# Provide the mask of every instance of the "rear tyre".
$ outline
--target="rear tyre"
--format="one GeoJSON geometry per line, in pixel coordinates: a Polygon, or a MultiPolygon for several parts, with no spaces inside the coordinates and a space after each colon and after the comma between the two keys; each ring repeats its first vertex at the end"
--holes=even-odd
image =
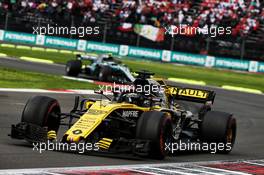
{"type": "Polygon", "coordinates": [[[23,111],[21,121],[24,122],[33,124],[37,125],[41,127],[48,127],[48,131],[53,130],[57,132],[59,128],[60,124],[60,115],[59,115],[61,111],[60,106],[57,100],[49,97],[43,96],[35,96],[31,98],[30,98],[26,104],[23,111]]]}
{"type": "Polygon", "coordinates": [[[98,73],[98,77],[99,81],[105,81],[103,82],[110,81],[111,81],[111,77],[112,73],[111,68],[107,67],[102,67],[100,70],[99,75],[98,73]]]}
{"type": "Polygon", "coordinates": [[[205,114],[201,126],[201,135],[202,141],[207,143],[209,144],[216,143],[216,149],[215,149],[217,153],[223,153],[225,154],[230,153],[234,145],[236,137],[236,130],[237,126],[236,124],[236,120],[233,116],[233,115],[228,113],[215,111],[210,111],[205,114]]]}
{"type": "Polygon", "coordinates": [[[78,75],[81,71],[82,66],[82,62],[79,60],[71,60],[67,62],[65,70],[66,71],[66,75],[71,76],[78,76],[78,75]]]}
{"type": "Polygon", "coordinates": [[[172,126],[171,117],[164,113],[157,111],[150,111],[148,112],[144,112],[140,117],[138,120],[137,124],[136,133],[136,138],[139,139],[145,140],[149,140],[151,141],[149,153],[149,156],[156,159],[164,159],[167,154],[169,150],[165,150],[165,143],[168,143],[172,141],[172,126]]]}

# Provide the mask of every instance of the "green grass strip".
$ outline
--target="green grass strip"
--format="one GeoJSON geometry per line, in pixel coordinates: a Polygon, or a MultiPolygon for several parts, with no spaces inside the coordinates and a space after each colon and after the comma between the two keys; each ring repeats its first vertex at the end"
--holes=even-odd
{"type": "Polygon", "coordinates": [[[1,44],[1,47],[11,48],[15,48],[15,45],[11,44],[1,44]]]}
{"type": "Polygon", "coordinates": [[[45,51],[45,49],[40,47],[32,47],[32,50],[35,51],[45,51]]]}
{"type": "Polygon", "coordinates": [[[176,78],[168,78],[168,80],[175,82],[187,84],[197,85],[201,85],[202,86],[207,84],[203,81],[192,80],[188,79],[176,78]]]}
{"type": "Polygon", "coordinates": [[[86,53],[82,52],[80,52],[76,51],[72,53],[75,55],[84,55],[86,53]]]}
{"type": "Polygon", "coordinates": [[[47,52],[59,52],[59,50],[57,49],[51,49],[47,48],[46,51],[47,52]]]}
{"type": "Polygon", "coordinates": [[[47,60],[35,58],[22,56],[23,57],[20,57],[21,60],[33,62],[44,63],[48,64],[52,64],[55,62],[51,60],[47,60]]]}
{"type": "Polygon", "coordinates": [[[97,85],[91,84],[93,83],[84,82],[80,82],[72,80],[68,80],[63,78],[60,76],[38,73],[34,72],[24,71],[2,67],[0,65],[0,88],[16,88],[45,89],[86,89],[84,90],[91,89],[98,89],[97,85]]]}
{"type": "Polygon", "coordinates": [[[68,50],[61,50],[58,52],[68,54],[73,54],[73,52],[68,50]]]}
{"type": "Polygon", "coordinates": [[[222,88],[230,90],[238,91],[252,93],[258,94],[262,94],[262,91],[255,89],[246,88],[233,86],[225,85],[223,85],[222,88]]]}
{"type": "Polygon", "coordinates": [[[31,50],[31,47],[28,46],[18,45],[15,47],[18,49],[31,50]]]}
{"type": "MultiPolygon", "coordinates": [[[[175,78],[182,79],[199,81],[204,82],[208,85],[221,87],[222,85],[226,85],[251,89],[257,89],[264,92],[264,74],[256,74],[235,72],[228,70],[221,70],[209,68],[192,66],[180,66],[169,63],[166,63],[147,61],[139,59],[122,59],[123,63],[128,65],[132,71],[144,70],[148,70],[155,73],[155,76],[166,78],[175,78]]],[[[29,52],[25,50],[20,50],[12,48],[8,48],[0,47],[1,52],[10,56],[17,57],[23,56],[42,59],[49,60],[53,61],[54,63],[65,64],[68,60],[75,59],[75,55],[56,52],[56,53],[51,52],[47,54],[43,54],[43,52],[39,51],[33,51],[29,52]]],[[[98,55],[95,53],[90,53],[90,55],[98,55]]]]}
{"type": "Polygon", "coordinates": [[[7,54],[1,53],[0,52],[0,57],[7,57],[7,54]]]}

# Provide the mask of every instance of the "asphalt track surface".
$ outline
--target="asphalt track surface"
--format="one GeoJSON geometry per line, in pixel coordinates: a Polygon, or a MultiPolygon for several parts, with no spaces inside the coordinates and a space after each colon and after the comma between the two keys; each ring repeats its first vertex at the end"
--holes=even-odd
{"type": "Polygon", "coordinates": [[[1,58],[0,56],[0,66],[7,67],[9,67],[22,70],[29,71],[33,71],[42,73],[46,73],[58,75],[63,75],[65,72],[65,66],[57,64],[53,64],[37,63],[24,61],[14,58],[1,58]]]}
{"type": "MultiPolygon", "coordinates": [[[[10,132],[10,126],[19,122],[23,108],[27,99],[33,95],[39,95],[41,94],[27,93],[0,92],[0,169],[15,168],[36,168],[57,167],[80,166],[122,165],[131,164],[161,163],[174,162],[183,162],[206,161],[219,160],[264,159],[264,126],[264,96],[260,95],[244,93],[232,91],[227,91],[222,89],[214,88],[212,89],[216,91],[217,95],[213,110],[218,110],[233,113],[237,119],[238,128],[236,144],[233,150],[229,155],[225,155],[204,153],[192,153],[180,154],[173,157],[169,157],[162,161],[147,159],[132,159],[116,157],[93,156],[87,155],[48,151],[41,154],[37,151],[33,151],[31,146],[26,143],[26,142],[18,140],[13,140],[7,136],[10,132]]],[[[64,66],[50,65],[13,60],[0,59],[0,66],[12,67],[25,70],[29,70],[60,75],[64,73],[64,66]]],[[[74,96],[69,94],[44,94],[59,100],[63,112],[68,112],[72,109],[74,96]]],[[[191,109],[195,111],[195,106],[191,109]]]]}

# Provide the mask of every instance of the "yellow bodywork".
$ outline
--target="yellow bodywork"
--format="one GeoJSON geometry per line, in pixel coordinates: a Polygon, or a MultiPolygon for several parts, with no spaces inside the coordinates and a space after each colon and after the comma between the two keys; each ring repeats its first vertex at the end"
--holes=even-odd
{"type": "Polygon", "coordinates": [[[48,140],[53,140],[57,138],[57,136],[56,131],[52,130],[50,130],[49,132],[48,130],[47,137],[48,140]]]}
{"type": "Polygon", "coordinates": [[[117,103],[111,102],[107,100],[101,100],[103,101],[98,101],[94,102],[90,108],[88,110],[65,134],[66,136],[67,134],[67,141],[70,142],[79,142],[81,138],[87,138],[101,123],[107,116],[115,110],[118,109],[126,109],[133,110],[149,111],[150,109],[151,108],[140,107],[136,105],[127,103],[117,103]]]}
{"type": "MultiPolygon", "coordinates": [[[[93,102],[87,101],[85,105],[86,109],[88,109],[86,113],[65,133],[68,142],[79,142],[81,138],[85,139],[100,125],[103,120],[107,118],[113,111],[117,109],[140,110],[144,112],[152,110],[162,110],[160,106],[144,107],[140,107],[134,104],[127,103],[123,102],[123,103],[112,102],[108,100],[104,100],[100,101],[93,102]]],[[[183,88],[168,86],[165,83],[162,79],[156,79],[157,82],[164,87],[164,91],[166,98],[166,105],[169,109],[168,99],[171,97],[178,96],[187,97],[206,100],[209,95],[209,91],[197,89],[189,88],[183,88]]]]}
{"type": "Polygon", "coordinates": [[[98,142],[97,143],[98,147],[102,149],[108,149],[110,146],[113,140],[108,138],[103,138],[98,142]]]}

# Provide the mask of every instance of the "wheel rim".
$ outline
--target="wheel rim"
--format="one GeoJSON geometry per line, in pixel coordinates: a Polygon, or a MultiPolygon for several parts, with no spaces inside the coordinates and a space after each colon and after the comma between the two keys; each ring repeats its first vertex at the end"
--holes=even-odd
{"type": "Polygon", "coordinates": [[[166,123],[164,127],[165,129],[166,130],[162,130],[160,137],[160,144],[162,151],[163,154],[168,154],[169,152],[169,150],[165,150],[166,144],[171,143],[172,141],[170,133],[171,130],[168,123],[166,123]]]}
{"type": "Polygon", "coordinates": [[[70,70],[71,69],[67,66],[66,68],[66,72],[69,72],[70,70]]]}
{"type": "Polygon", "coordinates": [[[232,143],[233,139],[233,129],[231,128],[230,127],[227,131],[227,143],[232,143]]]}
{"type": "Polygon", "coordinates": [[[102,80],[103,78],[103,73],[101,71],[99,74],[99,79],[102,80]]]}
{"type": "Polygon", "coordinates": [[[53,130],[57,132],[59,128],[60,122],[60,118],[57,118],[60,112],[60,109],[58,103],[54,103],[50,108],[47,113],[45,124],[46,125],[47,125],[49,130],[53,130]]]}

